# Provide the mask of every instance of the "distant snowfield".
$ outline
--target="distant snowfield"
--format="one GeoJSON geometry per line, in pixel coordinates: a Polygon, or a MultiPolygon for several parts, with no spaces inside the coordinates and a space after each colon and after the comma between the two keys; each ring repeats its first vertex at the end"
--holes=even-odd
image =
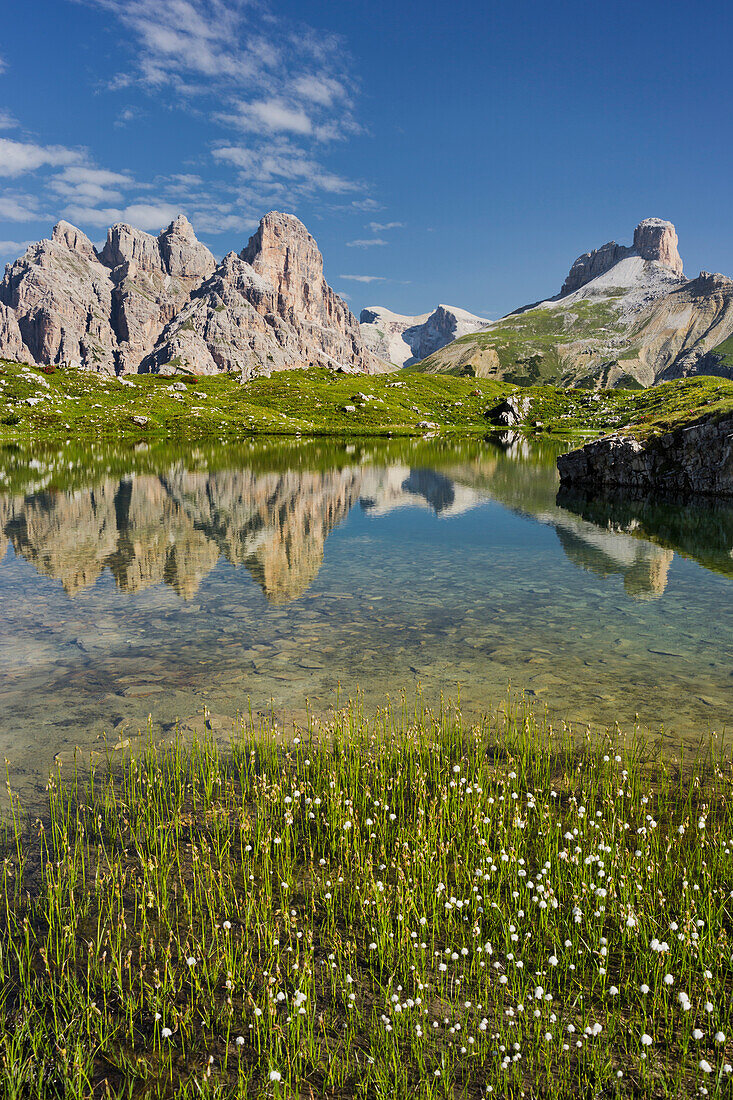
{"type": "Polygon", "coordinates": [[[360,327],[363,340],[369,349],[377,356],[400,367],[407,367],[424,358],[462,336],[489,328],[493,322],[485,318],[478,317],[461,308],[441,304],[432,313],[410,316],[397,314],[381,306],[367,307],[361,311],[360,327]]]}

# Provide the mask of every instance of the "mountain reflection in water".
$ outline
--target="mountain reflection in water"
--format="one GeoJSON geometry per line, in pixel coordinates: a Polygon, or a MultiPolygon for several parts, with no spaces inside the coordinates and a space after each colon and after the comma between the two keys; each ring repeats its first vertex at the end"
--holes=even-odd
{"type": "Polygon", "coordinates": [[[150,722],[158,734],[201,732],[205,705],[211,730],[226,738],[238,712],[274,710],[284,724],[303,717],[306,699],[316,714],[327,714],[338,696],[360,689],[369,708],[418,685],[430,702],[459,689],[464,715],[485,714],[511,691],[523,691],[554,720],[629,729],[635,721],[677,743],[728,727],[733,697],[730,582],[731,512],[723,505],[663,505],[640,501],[589,501],[558,494],[555,445],[539,445],[506,435],[501,445],[483,441],[399,440],[326,441],[264,440],[231,447],[158,445],[127,450],[106,446],[0,451],[0,703],[0,751],[27,797],[42,791],[55,753],[67,761],[105,735],[113,747],[150,722]]]}
{"type": "Polygon", "coordinates": [[[348,464],[322,470],[296,467],[264,472],[240,466],[192,470],[176,460],[155,473],[132,472],[72,488],[0,495],[0,561],[9,545],[42,574],[59,580],[71,597],[90,587],[108,568],[121,592],[136,593],[152,585],[167,584],[183,599],[190,600],[221,559],[246,569],[272,604],[283,604],[302,596],[314,582],[323,562],[326,539],[357,503],[372,518],[384,517],[398,508],[420,507],[448,519],[492,500],[554,529],[569,561],[600,576],[621,575],[629,597],[654,598],[664,593],[674,549],[711,567],[732,569],[733,511],[730,506],[699,504],[684,511],[642,502],[591,502],[557,493],[554,465],[520,448],[518,454],[485,443],[476,454],[456,463],[454,454],[433,453],[433,465],[410,465],[403,461],[348,464]]]}

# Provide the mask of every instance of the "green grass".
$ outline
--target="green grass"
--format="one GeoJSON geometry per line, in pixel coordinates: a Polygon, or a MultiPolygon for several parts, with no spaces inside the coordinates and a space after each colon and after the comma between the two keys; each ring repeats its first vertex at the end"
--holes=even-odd
{"type": "Polygon", "coordinates": [[[720,365],[733,370],[733,337],[728,338],[712,350],[709,354],[719,359],[720,365]]]}
{"type": "MultiPolygon", "coordinates": [[[[463,336],[449,346],[453,351],[461,348],[481,350],[493,348],[498,356],[502,379],[525,387],[562,381],[565,371],[561,346],[583,340],[607,343],[609,339],[623,335],[625,330],[619,323],[614,299],[624,292],[606,294],[603,299],[583,299],[565,310],[536,308],[504,318],[487,331],[463,336]]],[[[415,366],[414,370],[431,372],[442,367],[444,348],[415,366]]]]}
{"type": "Polygon", "coordinates": [[[100,761],[87,780],[60,770],[49,780],[46,809],[26,825],[16,803],[5,836],[0,899],[0,1097],[420,1097],[669,1097],[730,1095],[732,1006],[733,768],[715,741],[693,761],[659,760],[653,750],[617,733],[597,745],[548,726],[519,704],[470,727],[449,704],[435,713],[404,701],[367,717],[357,702],[290,732],[245,721],[230,752],[212,742],[145,744],[116,766],[100,761]]]}
{"type": "Polygon", "coordinates": [[[0,361],[0,443],[59,444],[71,439],[103,442],[117,440],[239,441],[260,435],[356,438],[374,436],[412,437],[438,431],[447,436],[481,436],[492,428],[485,414],[507,395],[519,392],[533,399],[525,427],[529,430],[571,436],[581,433],[593,435],[629,427],[641,435],[662,431],[706,414],[718,415],[733,407],[733,382],[709,376],[667,383],[644,391],[614,389],[595,391],[543,385],[520,389],[507,382],[405,371],[381,376],[346,376],[318,370],[279,372],[240,386],[231,376],[195,377],[129,376],[123,380],[88,373],[56,369],[53,373],[0,361]]]}

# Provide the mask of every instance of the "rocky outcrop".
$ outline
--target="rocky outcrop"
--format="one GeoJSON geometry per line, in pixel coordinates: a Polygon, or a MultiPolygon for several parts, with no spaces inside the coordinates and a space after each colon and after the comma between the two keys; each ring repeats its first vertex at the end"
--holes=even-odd
{"type": "Polygon", "coordinates": [[[0,286],[0,355],[26,362],[80,367],[104,373],[190,370],[194,373],[237,372],[243,380],[271,371],[316,365],[356,372],[372,372],[385,367],[364,345],[356,319],[323,278],[323,259],[313,238],[298,219],[288,214],[268,213],[240,257],[232,253],[218,266],[211,252],[198,241],[188,220],[180,215],[157,237],[121,223],[111,227],[99,255],[87,237],[69,223],[59,222],[50,239],[34,245],[8,269],[0,286]]]}
{"type": "MultiPolygon", "coordinates": [[[[115,372],[115,353],[118,341],[112,325],[112,298],[113,284],[108,268],[99,261],[91,241],[67,222],[60,222],[53,230],[52,238],[30,246],[24,256],[8,267],[0,286],[0,301],[14,313],[23,342],[33,363],[40,364],[65,364],[111,374],[115,372]]],[[[0,344],[0,354],[5,355],[5,346],[0,344]]]]}
{"type": "Polygon", "coordinates": [[[493,425],[499,427],[516,427],[525,423],[531,410],[532,402],[530,398],[513,395],[498,403],[497,405],[486,411],[485,417],[493,425]]]}
{"type": "Polygon", "coordinates": [[[23,342],[22,337],[15,314],[8,306],[0,304],[0,356],[10,361],[32,364],[33,360],[29,350],[23,342]]]}
{"type": "Polygon", "coordinates": [[[361,335],[369,349],[379,358],[400,367],[408,367],[467,334],[484,330],[491,325],[491,321],[476,316],[456,307],[439,305],[432,313],[414,316],[399,315],[379,306],[365,308],[360,313],[360,323],[361,335]]]}
{"type": "Polygon", "coordinates": [[[581,255],[573,263],[560,291],[560,298],[574,292],[583,286],[607,272],[623,259],[629,256],[633,250],[627,246],[619,245],[615,241],[611,241],[597,249],[581,255]]]}
{"type": "Polygon", "coordinates": [[[606,436],[558,458],[557,463],[562,485],[590,487],[604,491],[620,487],[636,490],[679,493],[733,495],[733,415],[720,418],[708,417],[688,426],[642,441],[623,435],[606,436]]]}
{"type": "Polygon", "coordinates": [[[647,218],[638,224],[634,231],[633,251],[644,260],[658,262],[669,268],[677,275],[683,275],[683,264],[678,251],[678,238],[674,225],[670,222],[657,218],[647,218]]]}
{"type": "Polygon", "coordinates": [[[678,238],[673,224],[658,218],[648,218],[636,225],[632,246],[622,246],[613,241],[578,257],[573,264],[560,292],[561,298],[571,294],[608,271],[622,260],[635,256],[662,264],[680,277],[683,272],[683,264],[678,251],[678,238]]]}

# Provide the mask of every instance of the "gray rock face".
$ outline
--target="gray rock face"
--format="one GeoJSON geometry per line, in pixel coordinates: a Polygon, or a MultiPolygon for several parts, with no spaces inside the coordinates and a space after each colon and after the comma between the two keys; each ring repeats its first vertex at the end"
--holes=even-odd
{"type": "Polygon", "coordinates": [[[574,262],[560,292],[560,298],[568,295],[608,271],[620,261],[632,254],[633,249],[611,241],[597,249],[581,255],[574,262]]]}
{"type": "Polygon", "coordinates": [[[0,285],[0,356],[26,362],[82,367],[104,373],[189,370],[195,373],[238,372],[243,380],[271,370],[317,365],[363,373],[382,368],[365,346],[356,319],[323,278],[323,260],[315,242],[300,221],[288,214],[268,213],[240,257],[232,253],[218,266],[211,252],[198,241],[188,220],[180,215],[157,237],[121,223],[113,226],[99,255],[85,235],[65,221],[55,227],[52,238],[34,245],[8,269],[0,285]]]}
{"type": "Polygon", "coordinates": [[[716,420],[710,417],[690,426],[642,442],[627,436],[613,435],[588,443],[583,447],[558,457],[557,464],[562,485],[603,489],[626,487],[637,490],[729,495],[733,495],[733,416],[716,420]]]}
{"type": "Polygon", "coordinates": [[[677,275],[683,275],[683,264],[678,251],[678,238],[674,225],[670,222],[657,218],[647,218],[637,225],[634,234],[633,249],[642,259],[656,261],[671,269],[677,275]]]}
{"type": "Polygon", "coordinates": [[[370,373],[382,367],[364,345],[355,317],[324,280],[322,257],[313,239],[299,220],[288,214],[268,213],[240,256],[231,252],[191,296],[190,301],[165,328],[153,352],[141,362],[141,372],[168,372],[182,367],[206,374],[228,371],[238,373],[243,381],[275,370],[305,368],[312,365],[370,373]]]}
{"type": "Polygon", "coordinates": [[[10,308],[4,305],[0,305],[0,356],[11,361],[32,364],[33,360],[28,348],[24,344],[15,314],[10,308]]]}
{"type": "Polygon", "coordinates": [[[683,275],[683,264],[678,251],[678,238],[673,224],[658,218],[647,218],[637,225],[634,232],[634,241],[631,247],[617,244],[614,240],[597,249],[579,256],[573,264],[560,292],[560,297],[564,297],[604,274],[622,260],[634,256],[660,263],[678,275],[683,275]]]}
{"type": "MultiPolygon", "coordinates": [[[[117,338],[112,325],[112,282],[109,271],[98,259],[92,244],[81,232],[64,222],[55,227],[52,238],[30,246],[23,257],[7,268],[0,286],[0,301],[14,313],[21,336],[32,362],[39,364],[62,364],[87,367],[101,373],[114,373],[117,338]]],[[[1,344],[0,354],[9,354],[1,344]]]]}

